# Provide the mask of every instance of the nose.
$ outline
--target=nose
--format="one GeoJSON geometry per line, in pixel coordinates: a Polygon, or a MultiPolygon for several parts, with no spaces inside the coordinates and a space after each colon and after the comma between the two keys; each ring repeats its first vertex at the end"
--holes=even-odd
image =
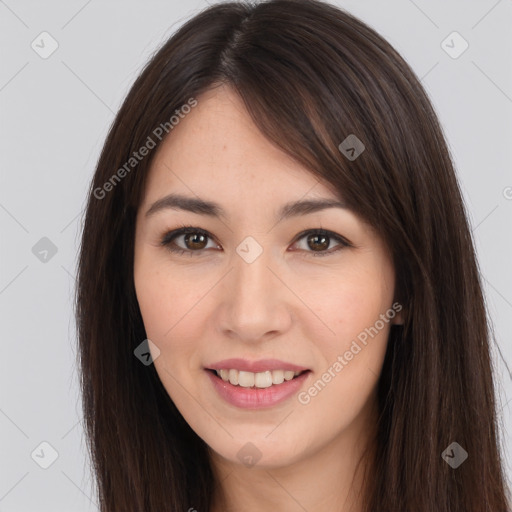
{"type": "Polygon", "coordinates": [[[223,335],[238,339],[245,342],[256,342],[279,336],[288,330],[291,324],[291,310],[293,294],[286,286],[284,276],[280,276],[277,267],[267,255],[269,251],[264,251],[256,260],[249,263],[237,254],[233,259],[233,267],[224,280],[223,285],[219,292],[222,298],[219,315],[220,328],[223,335]]]}

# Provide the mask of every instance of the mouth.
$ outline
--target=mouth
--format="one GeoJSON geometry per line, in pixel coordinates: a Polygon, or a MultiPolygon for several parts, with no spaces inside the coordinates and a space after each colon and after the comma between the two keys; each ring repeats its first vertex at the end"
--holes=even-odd
{"type": "Polygon", "coordinates": [[[261,372],[252,372],[233,369],[222,369],[218,370],[209,368],[206,368],[214,377],[233,386],[248,389],[259,389],[279,387],[285,383],[297,379],[311,370],[294,371],[290,370],[268,370],[261,372]]]}
{"type": "Polygon", "coordinates": [[[241,371],[234,369],[219,369],[205,368],[205,372],[211,382],[213,389],[221,399],[229,404],[238,408],[251,410],[271,408],[279,404],[283,404],[300,391],[312,370],[268,370],[256,373],[241,371]]]}

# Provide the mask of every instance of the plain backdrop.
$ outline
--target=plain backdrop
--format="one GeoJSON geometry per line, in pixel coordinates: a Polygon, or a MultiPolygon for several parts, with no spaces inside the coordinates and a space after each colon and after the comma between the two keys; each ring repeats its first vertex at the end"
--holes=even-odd
{"type": "MultiPolygon", "coordinates": [[[[1,171],[0,208],[1,245],[0,301],[2,341],[0,363],[0,512],[52,511],[97,511],[83,435],[76,366],[76,338],[72,304],[80,226],[86,192],[107,131],[124,97],[147,59],[184,21],[208,5],[205,1],[80,0],[56,1],[0,0],[0,167],[1,171]]],[[[385,37],[410,64],[423,83],[437,111],[457,167],[473,229],[488,305],[497,337],[492,351],[496,369],[498,400],[508,477],[512,476],[512,270],[512,166],[512,0],[453,1],[401,0],[343,1],[333,2],[359,17],[385,37]]]]}

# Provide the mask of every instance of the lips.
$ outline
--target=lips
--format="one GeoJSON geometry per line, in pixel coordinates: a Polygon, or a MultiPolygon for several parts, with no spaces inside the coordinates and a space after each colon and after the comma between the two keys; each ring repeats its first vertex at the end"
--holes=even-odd
{"type": "Polygon", "coordinates": [[[230,405],[244,409],[254,409],[269,408],[289,400],[294,394],[298,393],[310,375],[311,371],[307,370],[302,372],[290,380],[278,384],[263,388],[253,387],[242,387],[225,381],[217,375],[216,371],[211,369],[205,369],[206,374],[218,396],[230,405]]]}

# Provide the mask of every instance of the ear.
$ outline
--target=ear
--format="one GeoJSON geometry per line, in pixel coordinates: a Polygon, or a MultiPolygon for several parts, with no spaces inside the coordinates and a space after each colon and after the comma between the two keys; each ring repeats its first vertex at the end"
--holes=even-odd
{"type": "Polygon", "coordinates": [[[404,324],[404,320],[402,311],[399,311],[391,321],[391,324],[394,325],[402,325],[404,324]]]}
{"type": "Polygon", "coordinates": [[[395,300],[392,305],[391,310],[395,312],[395,316],[391,319],[391,324],[394,325],[403,325],[404,323],[404,319],[405,315],[404,308],[401,302],[395,300]]]}

